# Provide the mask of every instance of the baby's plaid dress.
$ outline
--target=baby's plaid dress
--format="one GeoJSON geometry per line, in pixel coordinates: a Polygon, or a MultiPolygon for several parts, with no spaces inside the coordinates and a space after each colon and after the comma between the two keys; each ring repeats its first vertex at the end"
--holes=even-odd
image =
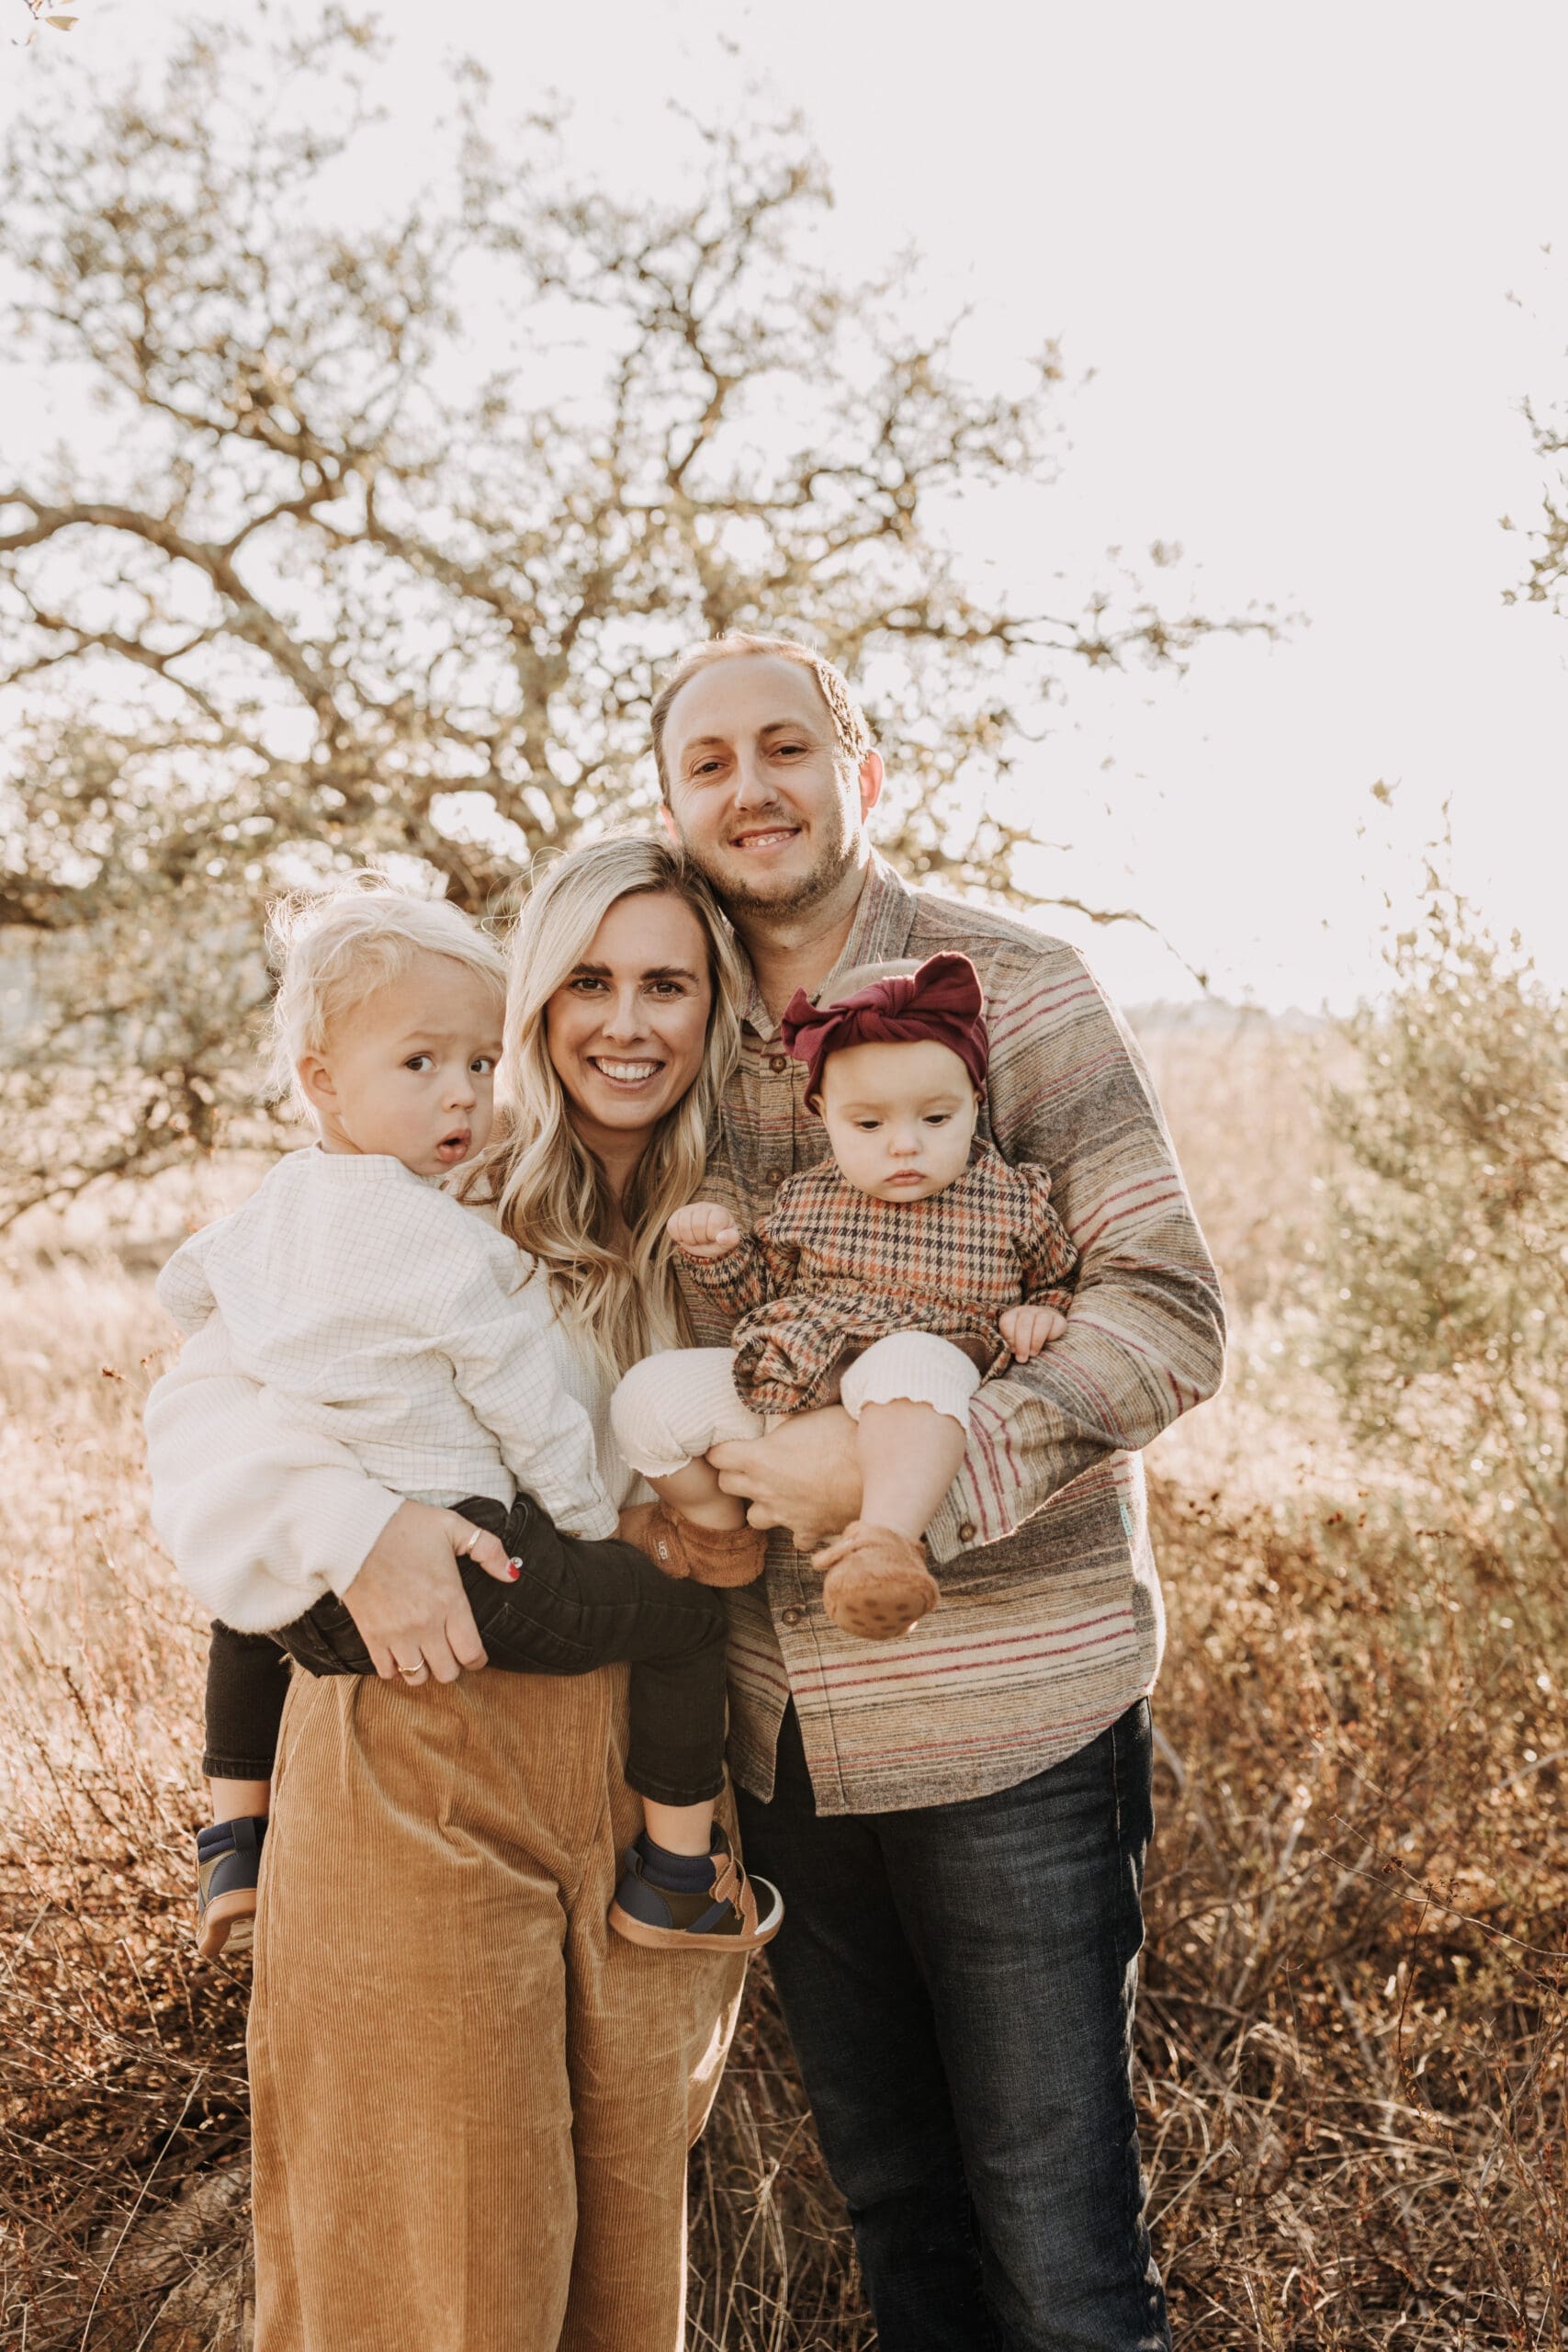
{"type": "Polygon", "coordinates": [[[1049,1175],[1036,1164],[1011,1165],[983,1146],[956,1182],[931,1197],[901,1203],[874,1200],[847,1183],[831,1159],[780,1186],[773,1212],[733,1250],[717,1260],[683,1259],[683,1276],[740,1318],[734,1330],[736,1387],[742,1400],[760,1414],[786,1415],[834,1401],[838,1375],[852,1357],[880,1339],[912,1329],[981,1346],[983,1377],[1010,1361],[997,1323],[1003,1309],[1027,1300],[1067,1311],[1077,1253],[1051,1202],[1049,1175]]]}

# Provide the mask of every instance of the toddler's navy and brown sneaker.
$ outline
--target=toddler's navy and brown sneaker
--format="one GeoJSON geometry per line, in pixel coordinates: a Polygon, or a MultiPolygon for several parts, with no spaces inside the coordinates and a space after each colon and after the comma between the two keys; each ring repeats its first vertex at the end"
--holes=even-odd
{"type": "Polygon", "coordinates": [[[784,1917],[784,1904],[776,1888],[764,1879],[750,1880],[731,1852],[723,1829],[714,1828],[711,1853],[705,1858],[675,1855],[653,1843],[645,1833],[626,1850],[623,1873],[608,1915],[611,1926],[626,1939],[648,1947],[705,1950],[718,1954],[753,1951],[772,1939],[784,1917]]]}
{"type": "Polygon", "coordinates": [[[251,1945],[256,1905],[260,1858],[268,1821],[264,1817],[242,1817],[204,1827],[197,1832],[197,1942],[201,1956],[212,1957],[226,1948],[234,1952],[251,1945]]]}

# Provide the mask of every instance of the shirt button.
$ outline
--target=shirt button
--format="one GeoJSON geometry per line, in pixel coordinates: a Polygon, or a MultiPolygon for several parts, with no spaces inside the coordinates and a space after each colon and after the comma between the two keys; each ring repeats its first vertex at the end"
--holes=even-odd
{"type": "Polygon", "coordinates": [[[782,1166],[766,1170],[764,1180],[768,1184],[776,1187],[784,1182],[787,1171],[782,1166]]]}
{"type": "Polygon", "coordinates": [[[783,1074],[789,1067],[789,1057],[776,1054],[770,1057],[769,1068],[773,1074],[783,1074]]]}
{"type": "Polygon", "coordinates": [[[806,1620],[806,1611],[798,1606],[790,1606],[781,1612],[781,1622],[784,1626],[794,1629],[801,1625],[806,1620]]]}
{"type": "Polygon", "coordinates": [[[973,1542],[976,1533],[976,1530],[973,1522],[966,1521],[960,1525],[958,1532],[960,1542],[965,1544],[973,1542]]]}

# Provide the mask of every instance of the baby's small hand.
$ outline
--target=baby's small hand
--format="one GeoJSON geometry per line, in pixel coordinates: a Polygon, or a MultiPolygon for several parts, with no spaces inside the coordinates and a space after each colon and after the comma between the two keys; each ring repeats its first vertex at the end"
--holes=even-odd
{"type": "Polygon", "coordinates": [[[729,1211],[714,1203],[697,1202],[677,1210],[669,1220],[668,1231],[674,1245],[688,1255],[704,1260],[718,1259],[739,1246],[742,1237],[729,1211]]]}
{"type": "Polygon", "coordinates": [[[998,1328],[1002,1337],[1017,1362],[1025,1363],[1064,1334],[1067,1327],[1066,1317],[1054,1308],[1035,1304],[1015,1306],[1007,1309],[998,1317],[998,1328]]]}

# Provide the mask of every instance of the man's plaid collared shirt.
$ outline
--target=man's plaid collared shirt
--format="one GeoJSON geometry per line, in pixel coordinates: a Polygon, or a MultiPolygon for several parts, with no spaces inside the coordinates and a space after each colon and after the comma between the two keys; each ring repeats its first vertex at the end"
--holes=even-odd
{"type": "MultiPolygon", "coordinates": [[[[731,1763],[748,1790],[771,1794],[778,1724],[793,1693],[820,1812],[875,1812],[959,1801],[1014,1785],[1085,1746],[1153,1685],[1163,1645],[1164,1614],[1147,1530],[1139,1449],[1219,1385],[1224,1325],[1220,1291],[1137,1048],[1076,950],[995,913],[914,890],[874,857],[846,947],[818,995],[830,994],[838,974],[869,964],[960,949],[976,962],[986,994],[991,1045],[982,1135],[1010,1162],[1036,1162],[1050,1172],[1052,1200],[1081,1257],[1068,1332],[1037,1359],[988,1382],[974,1399],[966,1464],[927,1535],[942,1601],[904,1641],[873,1645],[839,1633],[821,1608],[821,1578],[776,1534],[764,1582],[730,1595],[731,1763]]],[[[742,1062],[728,1090],[704,1188],[750,1227],[768,1214],[780,1183],[824,1158],[825,1136],[804,1102],[804,1078],[754,989],[744,1020],[742,1062]]],[[[725,1343],[730,1329],[709,1298],[686,1290],[697,1338],[725,1343]]]]}

